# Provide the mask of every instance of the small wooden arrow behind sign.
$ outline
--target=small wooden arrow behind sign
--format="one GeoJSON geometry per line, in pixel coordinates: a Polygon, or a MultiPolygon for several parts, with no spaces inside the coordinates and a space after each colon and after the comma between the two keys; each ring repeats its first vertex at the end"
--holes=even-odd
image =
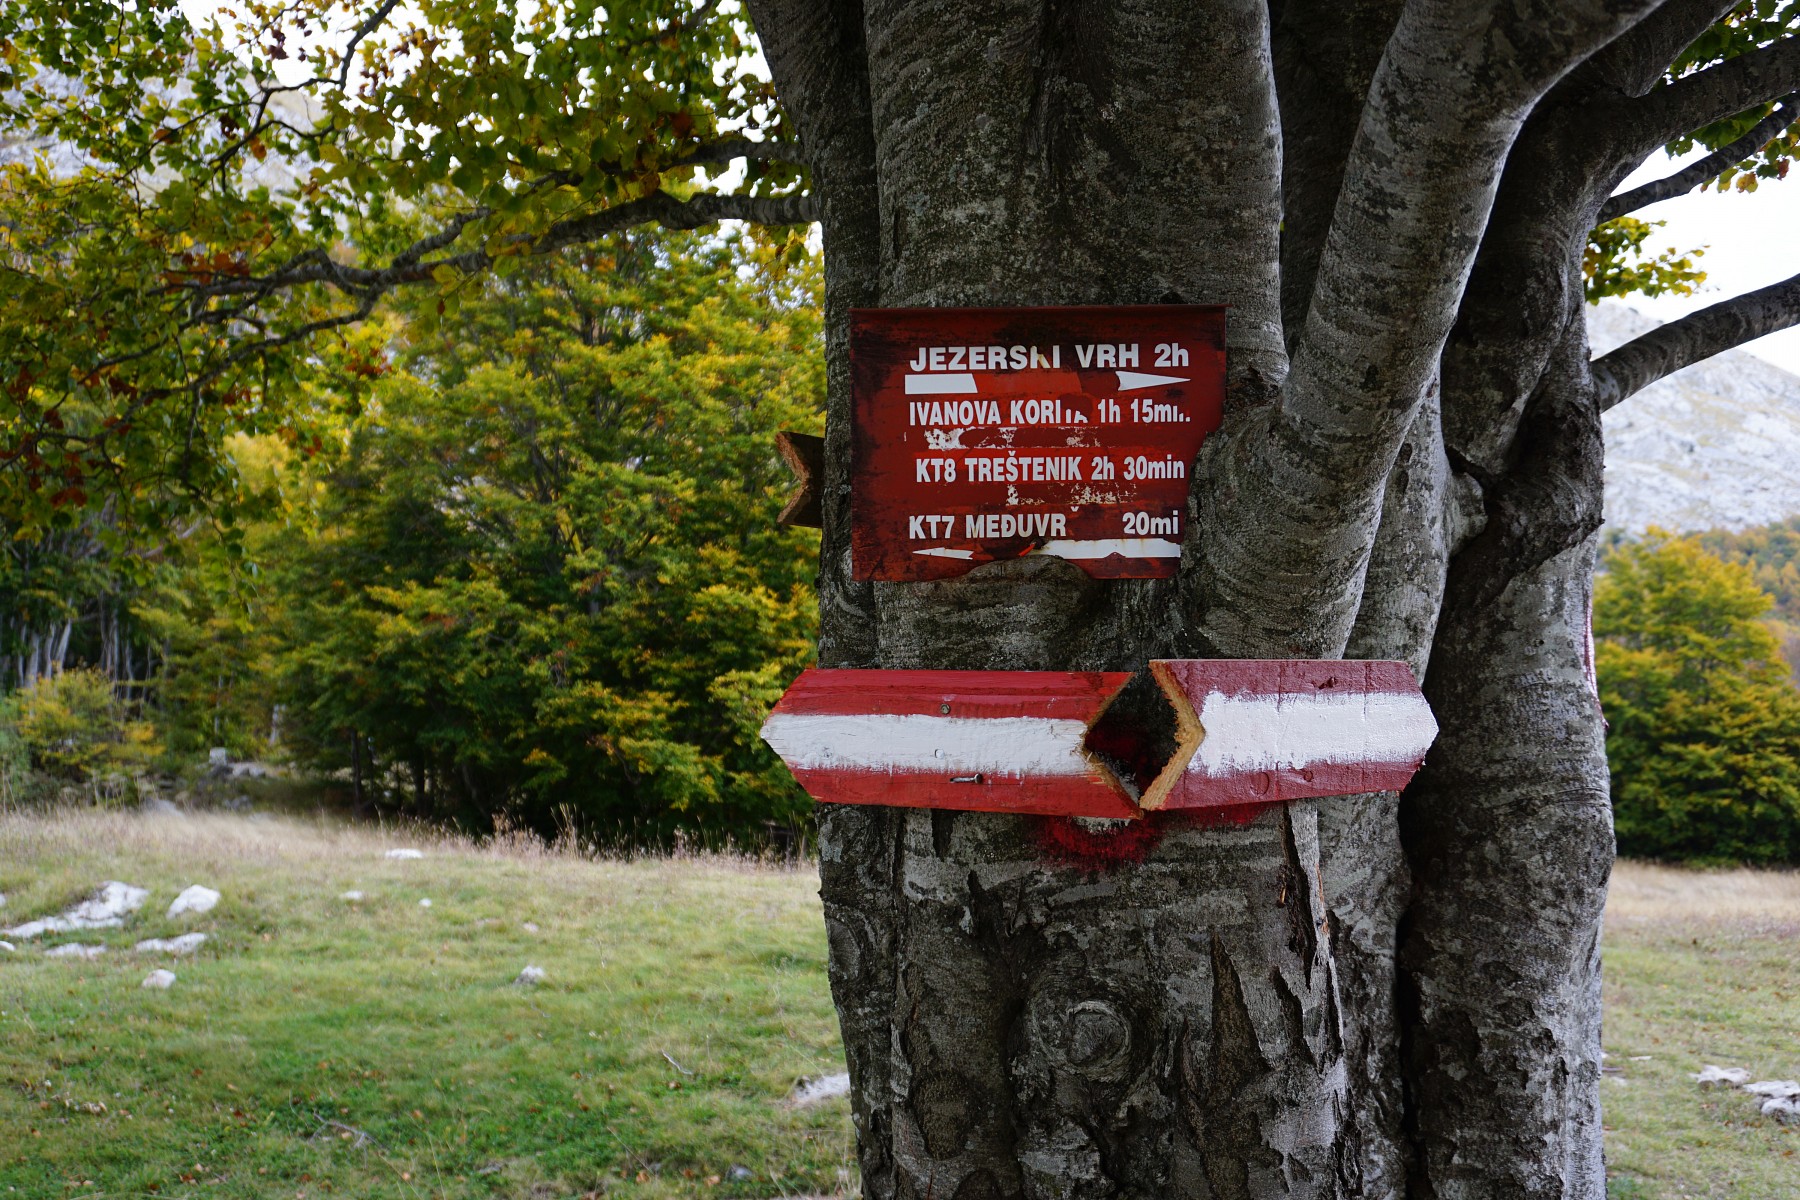
{"type": "Polygon", "coordinates": [[[774,708],[761,733],[765,741],[783,758],[803,788],[820,801],[1003,812],[1130,818],[1139,811],[1115,776],[1083,748],[1088,730],[1131,675],[1114,673],[811,670],[804,672],[774,708]]]}
{"type": "MultiPolygon", "coordinates": [[[[1090,746],[1095,725],[1132,678],[1127,673],[807,670],[779,701],[761,732],[809,794],[819,801],[1087,817],[1132,818],[1149,811],[1242,805],[1404,788],[1421,764],[1438,728],[1409,668],[1400,662],[1268,660],[1156,660],[1151,672],[1174,715],[1174,752],[1142,772],[1153,776],[1143,788],[1122,781],[1111,762],[1090,746]]],[[[1102,738],[1118,751],[1119,728],[1102,738]]]]}
{"type": "Polygon", "coordinates": [[[816,528],[822,527],[822,490],[824,478],[824,443],[821,437],[783,430],[776,435],[777,450],[795,477],[796,489],[776,519],[780,525],[816,528]]]}

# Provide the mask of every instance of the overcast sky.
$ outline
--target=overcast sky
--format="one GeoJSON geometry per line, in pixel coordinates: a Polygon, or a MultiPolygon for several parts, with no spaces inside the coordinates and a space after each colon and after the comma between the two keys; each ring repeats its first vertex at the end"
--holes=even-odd
{"type": "MultiPolygon", "coordinates": [[[[1668,222],[1645,244],[1659,250],[1672,245],[1683,251],[1705,245],[1706,253],[1699,263],[1709,276],[1699,293],[1692,297],[1628,298],[1625,303],[1658,320],[1667,321],[1741,293],[1772,284],[1800,272],[1800,171],[1788,180],[1763,180],[1755,193],[1694,192],[1638,211],[1635,215],[1646,220],[1668,222]]],[[[1742,348],[1800,375],[1800,327],[1765,337],[1742,348]]],[[[1659,153],[1622,185],[1621,191],[1674,172],[1679,164],[1659,153]]]]}

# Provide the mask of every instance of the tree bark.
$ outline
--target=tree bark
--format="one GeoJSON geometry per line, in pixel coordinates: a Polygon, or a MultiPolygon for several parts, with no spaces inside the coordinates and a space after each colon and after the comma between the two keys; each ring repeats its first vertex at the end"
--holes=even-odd
{"type": "Polygon", "coordinates": [[[822,895],[866,1195],[875,1198],[1599,1195],[1597,926],[1611,851],[1601,727],[1582,653],[1599,497],[1598,410],[1578,325],[1580,240],[1630,154],[1618,144],[1574,146],[1568,114],[1583,97],[1635,98],[1716,14],[1714,0],[1655,3],[1508,4],[1220,0],[1116,6],[1024,0],[751,0],[764,51],[815,176],[826,255],[827,429],[821,572],[821,665],[929,669],[1141,669],[1149,657],[1399,657],[1423,677],[1445,733],[1414,792],[1305,802],[1210,822],[1164,815],[1121,829],[1106,823],[826,805],[819,812],[822,895]],[[868,585],[849,578],[847,310],[861,306],[1157,303],[1229,303],[1227,419],[1198,460],[1180,579],[1099,582],[1056,558],[992,564],[948,583],[868,585]],[[1501,281],[1523,261],[1527,293],[1508,311],[1501,281]]]}

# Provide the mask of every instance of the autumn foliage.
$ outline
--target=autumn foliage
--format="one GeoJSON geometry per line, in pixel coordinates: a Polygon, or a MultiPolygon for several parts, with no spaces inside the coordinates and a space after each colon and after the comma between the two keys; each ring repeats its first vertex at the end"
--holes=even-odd
{"type": "Polygon", "coordinates": [[[1618,842],[1623,854],[1696,862],[1792,863],[1800,860],[1800,699],[1780,654],[1780,640],[1766,622],[1774,605],[1747,565],[1724,562],[1697,541],[1653,530],[1645,540],[1615,547],[1597,584],[1594,617],[1600,696],[1609,725],[1607,744],[1618,842]]]}

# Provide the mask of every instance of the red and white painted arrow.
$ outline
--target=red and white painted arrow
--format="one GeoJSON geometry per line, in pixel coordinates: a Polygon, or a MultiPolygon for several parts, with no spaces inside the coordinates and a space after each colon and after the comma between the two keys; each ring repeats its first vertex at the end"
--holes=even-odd
{"type": "Polygon", "coordinates": [[[1406,664],[1395,662],[1268,660],[1157,660],[1150,668],[1176,716],[1177,749],[1138,798],[1086,743],[1095,724],[1131,677],[1125,673],[806,670],[778,703],[761,732],[809,794],[819,801],[1126,819],[1149,811],[1249,804],[1402,788],[1416,772],[1438,728],[1406,664]]]}
{"type": "Polygon", "coordinates": [[[809,794],[821,801],[1004,812],[1115,817],[1137,817],[1138,809],[1116,777],[1083,748],[1088,730],[1130,676],[1124,673],[808,670],[789,688],[764,725],[761,733],[809,794]]]}
{"type": "Polygon", "coordinates": [[[1140,804],[1147,810],[1207,807],[1402,789],[1416,773],[1437,733],[1437,723],[1408,666],[1398,661],[1218,660],[1158,660],[1150,667],[1177,714],[1182,748],[1145,793],[1140,804]]]}

